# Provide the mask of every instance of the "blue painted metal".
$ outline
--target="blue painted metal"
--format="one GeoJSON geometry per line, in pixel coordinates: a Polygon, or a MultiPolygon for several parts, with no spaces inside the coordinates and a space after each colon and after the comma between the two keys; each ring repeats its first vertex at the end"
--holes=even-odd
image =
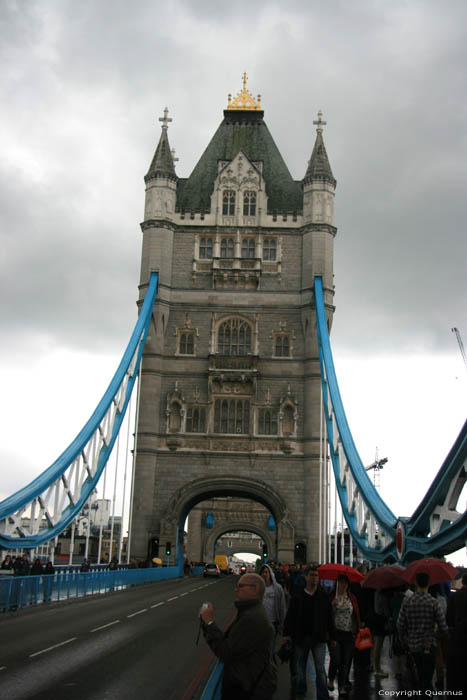
{"type": "Polygon", "coordinates": [[[321,277],[315,277],[315,301],[324,410],[332,463],[338,492],[345,519],[350,532],[360,551],[366,556],[373,560],[382,561],[393,552],[385,550],[378,551],[373,547],[369,546],[365,537],[359,534],[354,516],[349,511],[347,500],[347,492],[340,480],[340,460],[338,452],[334,447],[335,442],[334,438],[339,437],[351,472],[366,506],[370,510],[379,526],[394,538],[395,534],[396,517],[381,498],[368,476],[354,443],[345,413],[337,381],[332,355],[328,332],[321,277]],[[328,397],[328,391],[331,400],[338,436],[334,436],[334,429],[328,397]]]}
{"type": "Polygon", "coordinates": [[[201,696],[201,700],[220,700],[221,698],[222,683],[224,666],[223,662],[218,662],[211,674],[207,684],[201,696]]]}
{"type": "Polygon", "coordinates": [[[411,518],[400,518],[405,533],[403,554],[398,555],[395,540],[397,519],[381,498],[370,480],[356,449],[346,418],[338,386],[329,339],[321,277],[316,277],[314,284],[319,354],[324,410],[332,463],[339,497],[344,516],[352,538],[367,559],[378,562],[393,559],[405,563],[417,558],[445,555],[462,547],[467,539],[467,510],[462,514],[455,512],[455,505],[467,478],[467,420],[427,493],[411,518]],[[345,466],[350,472],[355,487],[372,517],[385,534],[385,546],[372,545],[363,531],[357,529],[355,516],[349,507],[347,483],[342,480],[341,455],[345,460],[345,466]],[[435,516],[439,518],[438,529],[434,528],[435,516]]]}
{"type": "Polygon", "coordinates": [[[151,276],[142,309],[126,350],[115,374],[107,390],[90,418],[78,435],[57,460],[28,485],[0,503],[0,520],[7,518],[39,496],[60,477],[79,455],[87,444],[105,416],[124,378],[139,344],[137,359],[133,374],[128,383],[125,399],[122,409],[116,417],[109,443],[102,446],[95,475],[85,480],[77,503],[63,512],[62,517],[56,525],[34,536],[19,538],[0,533],[0,546],[4,548],[33,548],[51,539],[62,532],[80,512],[94,489],[107,463],[122,423],[137,375],[148,331],[158,287],[158,273],[153,272],[151,276]]]}
{"type": "Polygon", "coordinates": [[[84,573],[76,572],[55,573],[49,576],[0,576],[0,608],[7,611],[14,607],[25,607],[51,601],[60,601],[102,593],[137,585],[165,580],[177,579],[183,576],[179,567],[159,568],[110,570],[97,570],[84,573]]]}

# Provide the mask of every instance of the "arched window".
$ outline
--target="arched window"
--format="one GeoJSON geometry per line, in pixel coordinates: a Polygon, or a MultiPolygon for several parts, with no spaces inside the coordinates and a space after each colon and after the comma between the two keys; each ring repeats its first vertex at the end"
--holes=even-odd
{"type": "Polygon", "coordinates": [[[205,237],[201,237],[199,245],[199,255],[200,259],[211,259],[213,250],[213,242],[212,238],[205,237]]]}
{"type": "Polygon", "coordinates": [[[294,412],[292,407],[289,405],[284,408],[283,415],[282,430],[283,436],[291,436],[294,432],[294,412]]]}
{"type": "Polygon", "coordinates": [[[231,190],[224,190],[223,195],[222,212],[223,216],[233,216],[235,213],[235,191],[231,190]]]}
{"type": "Polygon", "coordinates": [[[173,402],[170,407],[169,428],[169,432],[175,433],[176,432],[180,432],[181,426],[181,407],[179,403],[173,402]]]}
{"type": "Polygon", "coordinates": [[[180,337],[179,354],[194,355],[194,333],[182,333],[180,337]]]}
{"type": "Polygon", "coordinates": [[[242,240],[242,258],[255,258],[255,242],[253,238],[246,238],[242,240]]]}
{"type": "Polygon", "coordinates": [[[233,239],[229,238],[230,239],[224,238],[221,241],[221,258],[233,258],[234,254],[234,243],[233,239]]]}
{"type": "Polygon", "coordinates": [[[277,416],[276,412],[269,409],[262,409],[259,411],[258,430],[258,434],[269,435],[277,435],[277,416]]]}
{"type": "Polygon", "coordinates": [[[205,408],[199,408],[188,408],[187,412],[186,423],[186,432],[189,433],[191,432],[196,433],[204,433],[206,429],[206,412],[205,408]]]}
{"type": "Polygon", "coordinates": [[[248,400],[238,399],[236,400],[220,399],[215,400],[214,421],[214,433],[244,434],[249,434],[250,403],[248,400]]]}
{"type": "Polygon", "coordinates": [[[289,336],[287,335],[282,336],[278,335],[275,341],[275,357],[290,357],[290,345],[289,336]]]}
{"type": "Polygon", "coordinates": [[[263,242],[263,260],[270,261],[276,261],[276,243],[275,239],[265,239],[263,242]]]}
{"type": "Polygon", "coordinates": [[[244,191],[243,202],[243,212],[244,216],[252,216],[252,217],[256,215],[256,191],[244,191]]]}
{"type": "Polygon", "coordinates": [[[233,318],[225,321],[221,324],[218,330],[218,341],[217,345],[219,354],[224,355],[245,355],[251,352],[251,327],[247,322],[237,318],[233,318]]]}

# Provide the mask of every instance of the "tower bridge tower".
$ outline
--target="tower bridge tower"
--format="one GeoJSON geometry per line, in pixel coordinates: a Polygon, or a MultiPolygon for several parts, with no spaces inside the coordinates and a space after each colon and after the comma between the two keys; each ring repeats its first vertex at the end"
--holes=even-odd
{"type": "MultiPolygon", "coordinates": [[[[273,556],[292,562],[297,544],[306,547],[307,560],[316,559],[326,534],[319,527],[320,513],[326,512],[325,493],[320,493],[320,386],[318,353],[313,307],[313,279],[322,275],[329,327],[333,316],[333,261],[335,181],[324,145],[322,114],[315,120],[316,138],[302,181],[293,179],[266,125],[260,101],[247,90],[245,74],[242,89],[233,99],[230,95],[223,119],[189,178],[177,177],[168,137],[170,119],[166,108],[162,119],[162,133],[147,175],[139,297],[143,299],[152,270],[159,271],[159,291],[143,359],[132,514],[131,549],[133,556],[146,558],[150,538],[177,543],[179,555],[186,516],[200,502],[223,497],[250,499],[265,506],[276,522],[273,556]]],[[[310,153],[312,134],[304,152],[310,153]]]]}

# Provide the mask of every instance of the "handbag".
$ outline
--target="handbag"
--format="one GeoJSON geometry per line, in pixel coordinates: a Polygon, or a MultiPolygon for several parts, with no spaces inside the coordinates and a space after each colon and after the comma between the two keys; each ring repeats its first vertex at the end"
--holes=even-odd
{"type": "Polygon", "coordinates": [[[359,630],[356,636],[354,645],[357,650],[362,651],[373,647],[373,642],[371,633],[370,628],[366,627],[359,630]]]}

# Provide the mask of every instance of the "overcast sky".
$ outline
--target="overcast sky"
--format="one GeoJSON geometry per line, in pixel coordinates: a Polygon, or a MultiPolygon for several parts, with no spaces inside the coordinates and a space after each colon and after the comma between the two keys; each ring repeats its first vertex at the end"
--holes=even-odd
{"type": "Polygon", "coordinates": [[[466,222],[467,162],[467,5],[464,0],[354,1],[225,2],[217,0],[137,1],[3,0],[0,16],[1,94],[0,224],[0,343],[2,497],[26,483],[58,456],[91,413],[116,368],[135,321],[144,198],[144,178],[161,132],[158,118],[167,105],[173,118],[168,137],[177,154],[177,175],[187,178],[221,121],[228,93],[240,91],[243,70],[248,72],[251,93],[261,93],[266,122],[295,180],[303,178],[315,139],[313,120],[320,108],[327,123],[323,136],[337,184],[335,261],[336,307],[332,344],[348,418],[364,463],[372,462],[376,449],[390,460],[382,477],[382,493],[396,515],[409,515],[423,496],[466,417],[467,374],[452,327],[457,326],[467,344],[466,222]]]}

